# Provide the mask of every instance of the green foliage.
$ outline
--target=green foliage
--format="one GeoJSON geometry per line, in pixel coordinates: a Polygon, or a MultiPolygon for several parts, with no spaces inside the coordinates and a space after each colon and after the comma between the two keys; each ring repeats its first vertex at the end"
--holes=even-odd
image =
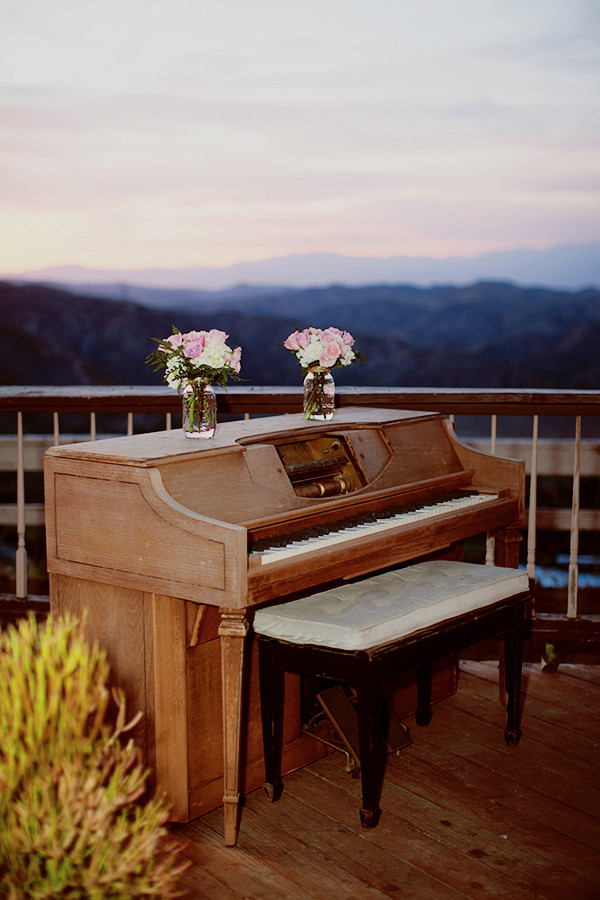
{"type": "Polygon", "coordinates": [[[104,652],[87,644],[82,624],[68,618],[39,626],[31,616],[0,635],[0,897],[15,900],[22,898],[92,898],[156,897],[167,898],[179,896],[175,885],[184,865],[177,861],[175,846],[166,847],[166,810],[158,798],[140,804],[147,776],[132,740],[123,736],[139,720],[139,716],[126,724],[123,694],[114,691],[118,711],[114,725],[106,721],[110,694],[107,687],[109,668],[104,652]]]}
{"type": "Polygon", "coordinates": [[[560,663],[558,655],[556,654],[554,645],[550,643],[545,643],[545,652],[541,658],[541,663],[542,671],[551,672],[557,671],[560,663]]]}

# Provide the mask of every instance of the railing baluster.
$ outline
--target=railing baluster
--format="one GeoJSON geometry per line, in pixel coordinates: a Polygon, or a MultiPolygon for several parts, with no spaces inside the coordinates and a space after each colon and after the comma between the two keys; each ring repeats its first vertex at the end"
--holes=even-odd
{"type": "Polygon", "coordinates": [[[92,411],[90,414],[90,439],[95,442],[96,439],[96,414],[92,411]]]}
{"type": "Polygon", "coordinates": [[[530,486],[528,510],[527,560],[527,573],[531,582],[535,581],[536,571],[536,531],[537,509],[537,483],[539,417],[534,414],[533,421],[530,474],[530,486]]]}
{"type": "Polygon", "coordinates": [[[55,446],[58,446],[60,442],[59,419],[59,414],[57,410],[53,414],[53,441],[55,446]]]}
{"type": "Polygon", "coordinates": [[[172,428],[172,415],[169,411],[165,415],[165,430],[171,430],[172,428]]]}
{"type": "Polygon", "coordinates": [[[133,434],[133,414],[134,413],[130,412],[127,415],[127,435],[130,436],[133,434]]]}
{"type": "Polygon", "coordinates": [[[27,554],[25,538],[25,501],[24,478],[24,457],[23,424],[22,412],[20,410],[17,414],[17,534],[16,567],[16,596],[20,599],[26,598],[28,593],[27,582],[27,554]]]}
{"type": "MultiPolygon", "coordinates": [[[[496,454],[497,444],[497,417],[494,413],[491,417],[490,449],[490,453],[494,455],[496,454]]],[[[487,565],[493,565],[495,561],[495,540],[492,536],[488,535],[486,542],[486,559],[485,561],[487,565]]]]}
{"type": "Polygon", "coordinates": [[[579,512],[580,504],[580,466],[581,444],[581,416],[576,416],[573,480],[570,544],[570,556],[568,582],[567,617],[574,619],[577,615],[578,567],[579,512]]]}

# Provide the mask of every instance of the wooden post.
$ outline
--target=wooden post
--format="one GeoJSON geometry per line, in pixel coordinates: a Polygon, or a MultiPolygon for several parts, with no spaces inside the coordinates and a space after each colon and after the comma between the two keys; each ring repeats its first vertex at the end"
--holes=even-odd
{"type": "Polygon", "coordinates": [[[243,609],[221,609],[221,620],[218,633],[221,641],[223,715],[224,789],[223,801],[224,809],[224,839],[227,846],[236,845],[238,829],[240,747],[241,731],[242,685],[245,638],[248,630],[248,623],[243,609]]]}
{"type": "Polygon", "coordinates": [[[23,421],[22,413],[20,410],[17,414],[17,537],[18,543],[16,553],[16,598],[21,599],[26,598],[28,593],[27,576],[27,557],[26,542],[24,472],[24,454],[23,421]]]}
{"type": "Polygon", "coordinates": [[[528,513],[527,567],[528,576],[532,585],[535,581],[536,567],[535,561],[536,557],[536,534],[537,512],[537,482],[538,460],[538,440],[539,418],[536,414],[533,418],[532,448],[531,452],[530,485],[528,513]]]}
{"type": "Polygon", "coordinates": [[[509,568],[518,568],[519,560],[519,552],[520,544],[522,539],[520,531],[515,527],[502,528],[495,536],[496,565],[509,568]]]}
{"type": "MultiPolygon", "coordinates": [[[[486,565],[493,565],[495,558],[495,541],[492,535],[488,534],[486,541],[486,557],[485,561],[486,565]]],[[[497,445],[497,416],[492,414],[491,419],[490,452],[492,455],[496,455],[497,445]]]]}

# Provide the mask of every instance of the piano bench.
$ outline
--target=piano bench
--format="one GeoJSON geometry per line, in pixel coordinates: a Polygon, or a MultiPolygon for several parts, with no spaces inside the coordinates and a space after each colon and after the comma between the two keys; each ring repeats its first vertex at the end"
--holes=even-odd
{"type": "Polygon", "coordinates": [[[450,561],[431,561],[393,570],[299,599],[258,610],[253,621],[258,641],[260,694],[265,763],[265,792],[273,802],[282,795],[281,763],[284,681],[285,672],[317,676],[354,684],[356,690],[362,799],[361,820],[364,827],[375,827],[380,816],[379,802],[386,758],[386,723],[381,684],[398,673],[416,669],[418,698],[417,723],[424,726],[430,722],[431,663],[436,659],[491,637],[504,638],[504,669],[507,704],[506,743],[516,745],[520,739],[519,716],[525,602],[529,591],[527,574],[511,569],[450,561]]]}

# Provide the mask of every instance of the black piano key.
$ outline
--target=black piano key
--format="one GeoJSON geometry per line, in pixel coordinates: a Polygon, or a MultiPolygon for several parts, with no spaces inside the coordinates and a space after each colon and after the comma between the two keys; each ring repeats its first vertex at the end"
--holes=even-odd
{"type": "Polygon", "coordinates": [[[277,548],[285,547],[292,543],[297,543],[314,539],[346,529],[380,521],[399,515],[418,511],[431,506],[473,495],[474,490],[462,490],[449,491],[436,495],[421,503],[410,501],[395,504],[377,511],[366,511],[362,513],[355,513],[336,522],[317,523],[274,536],[260,539],[251,542],[251,552],[262,552],[277,548]]]}

